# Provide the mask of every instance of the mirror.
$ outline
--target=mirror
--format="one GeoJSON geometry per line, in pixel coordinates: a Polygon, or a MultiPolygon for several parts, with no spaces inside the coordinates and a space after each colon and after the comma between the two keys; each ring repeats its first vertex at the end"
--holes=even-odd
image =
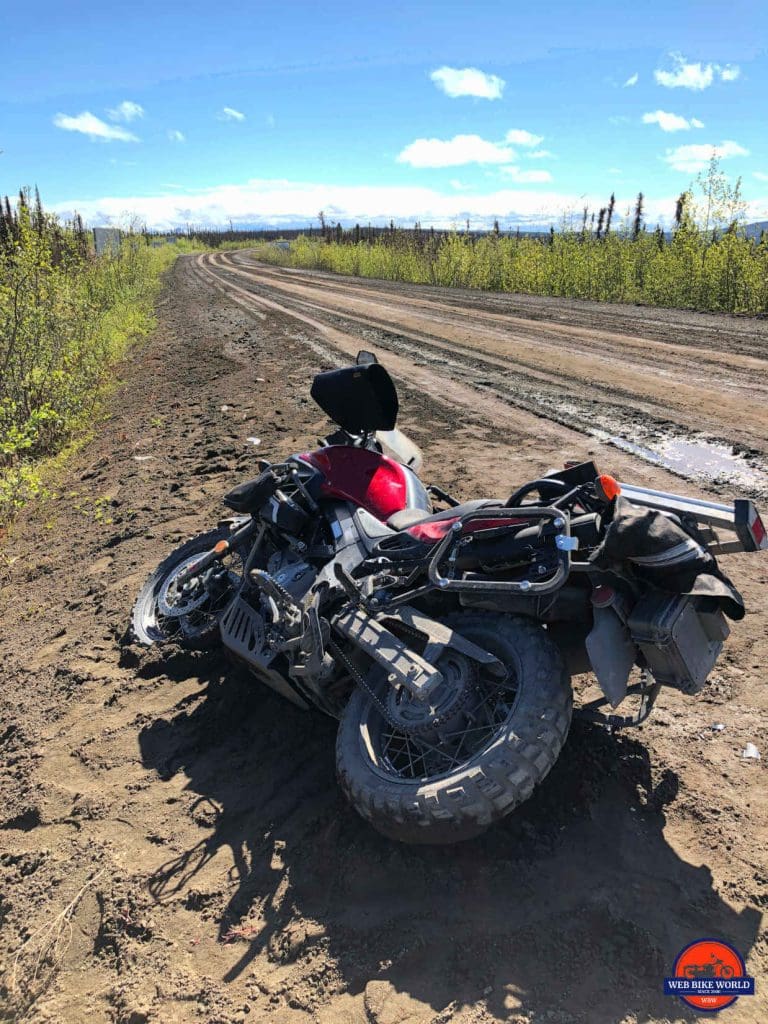
{"type": "Polygon", "coordinates": [[[357,355],[356,360],[356,365],[368,365],[377,363],[378,361],[374,354],[365,350],[360,350],[357,355]]]}

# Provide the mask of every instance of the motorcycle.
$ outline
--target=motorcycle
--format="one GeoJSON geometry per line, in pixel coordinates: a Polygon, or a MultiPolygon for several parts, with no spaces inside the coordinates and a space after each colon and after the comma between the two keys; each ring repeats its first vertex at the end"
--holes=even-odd
{"type": "Polygon", "coordinates": [[[279,465],[261,461],[258,476],[230,490],[223,501],[233,515],[171,553],[146,581],[133,610],[132,632],[139,644],[224,645],[254,676],[302,709],[315,708],[339,720],[336,753],[339,783],[353,807],[382,834],[404,842],[450,842],[473,837],[518,807],[551,770],[566,740],[573,713],[571,676],[586,670],[595,674],[603,696],[579,707],[578,714],[613,729],[638,725],[648,717],[663,685],[691,694],[700,692],[729,632],[726,619],[744,616],[742,597],[717,565],[716,554],[766,549],[766,531],[752,501],[718,504],[622,484],[590,463],[570,463],[518,488],[509,498],[462,501],[420,479],[421,454],[396,427],[399,400],[392,378],[373,355],[361,351],[354,365],[316,375],[310,394],[338,428],[313,451],[292,455],[279,465]],[[631,715],[607,713],[629,698],[639,703],[631,715]]]}
{"type": "Polygon", "coordinates": [[[684,970],[684,976],[689,979],[704,978],[713,978],[718,977],[726,979],[732,978],[734,974],[733,968],[721,959],[712,954],[710,962],[706,964],[686,964],[684,970]]]}

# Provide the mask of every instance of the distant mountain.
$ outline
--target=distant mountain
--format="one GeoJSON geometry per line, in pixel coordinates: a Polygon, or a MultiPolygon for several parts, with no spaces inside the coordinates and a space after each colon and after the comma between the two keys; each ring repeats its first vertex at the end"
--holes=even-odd
{"type": "Polygon", "coordinates": [[[760,238],[762,231],[768,231],[768,220],[763,221],[754,222],[745,226],[745,232],[748,237],[760,238]]]}

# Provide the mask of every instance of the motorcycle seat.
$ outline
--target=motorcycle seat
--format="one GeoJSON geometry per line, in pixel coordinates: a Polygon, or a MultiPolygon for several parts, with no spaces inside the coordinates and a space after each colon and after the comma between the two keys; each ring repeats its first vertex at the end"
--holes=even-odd
{"type": "Polygon", "coordinates": [[[387,519],[387,525],[398,532],[419,524],[457,518],[476,509],[488,507],[501,507],[504,502],[500,499],[476,499],[436,513],[430,513],[420,509],[405,509],[395,513],[387,519]]]}

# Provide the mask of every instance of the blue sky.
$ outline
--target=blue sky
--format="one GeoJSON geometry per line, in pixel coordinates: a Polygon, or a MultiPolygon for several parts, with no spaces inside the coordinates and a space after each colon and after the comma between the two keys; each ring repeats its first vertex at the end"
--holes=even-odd
{"type": "Polygon", "coordinates": [[[77,208],[93,225],[136,215],[151,225],[222,223],[307,224],[322,207],[331,220],[461,223],[467,216],[478,226],[498,217],[504,226],[557,223],[565,213],[604,204],[612,190],[622,211],[643,190],[651,223],[670,218],[675,201],[716,146],[729,177],[741,176],[751,219],[768,219],[768,6],[762,0],[694,3],[654,0],[632,5],[558,0],[537,5],[516,2],[260,3],[201,4],[195,1],[146,7],[84,2],[29,4],[5,35],[0,82],[0,191],[14,193],[21,184],[39,185],[45,204],[66,214],[77,208]]]}

